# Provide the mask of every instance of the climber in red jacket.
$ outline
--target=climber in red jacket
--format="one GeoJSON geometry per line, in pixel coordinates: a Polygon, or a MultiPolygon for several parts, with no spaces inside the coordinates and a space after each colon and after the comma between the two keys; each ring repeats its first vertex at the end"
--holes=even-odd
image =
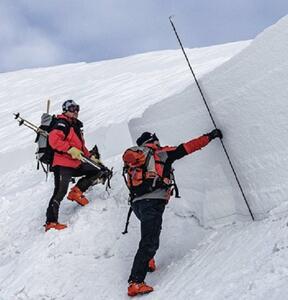
{"type": "Polygon", "coordinates": [[[123,155],[124,167],[126,174],[125,180],[130,192],[130,200],[132,209],[136,216],[141,221],[141,238],[138,250],[135,256],[130,276],[129,277],[128,296],[134,296],[152,292],[153,288],[145,283],[144,280],[148,271],[152,272],[156,269],[154,257],[159,246],[159,240],[162,223],[162,216],[166,205],[171,195],[172,189],[175,189],[175,184],[172,166],[175,161],[206,146],[212,140],[216,138],[222,138],[222,132],[218,129],[214,129],[209,133],[175,147],[167,146],[161,147],[158,139],[156,135],[149,132],[145,132],[138,138],[136,142],[138,146],[127,149],[123,155]],[[140,165],[142,160],[144,162],[142,168],[140,165]]]}
{"type": "Polygon", "coordinates": [[[67,192],[70,181],[72,177],[78,177],[83,176],[70,191],[67,197],[69,200],[77,202],[79,205],[84,206],[88,204],[88,200],[83,193],[95,182],[95,178],[99,177],[101,171],[87,163],[83,163],[81,160],[82,156],[88,157],[95,160],[97,159],[93,156],[92,156],[86,147],[82,131],[83,123],[78,120],[79,106],[72,100],[66,100],[62,106],[63,113],[57,116],[57,122],[49,134],[49,145],[54,151],[54,156],[52,165],[52,169],[54,173],[54,179],[55,185],[53,194],[50,200],[46,215],[47,218],[45,226],[45,230],[53,229],[60,230],[66,228],[67,225],[58,223],[58,216],[60,204],[67,192]]]}

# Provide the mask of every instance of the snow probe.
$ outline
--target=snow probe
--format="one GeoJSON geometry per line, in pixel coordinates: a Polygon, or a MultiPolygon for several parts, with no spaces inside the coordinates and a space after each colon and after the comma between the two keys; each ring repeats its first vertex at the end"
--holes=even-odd
{"type": "MultiPolygon", "coordinates": [[[[181,41],[174,24],[172,20],[173,16],[170,16],[169,19],[170,22],[183,53],[190,70],[200,93],[203,101],[205,105],[210,117],[213,124],[215,128],[218,128],[214,119],[211,112],[199,83],[188,58],[181,41]]],[[[227,158],[231,168],[234,175],[239,188],[246,204],[251,217],[253,221],[255,220],[254,216],[252,212],[249,204],[243,190],[237,175],[227,151],[222,139],[220,139],[224,152],[227,158]]]]}

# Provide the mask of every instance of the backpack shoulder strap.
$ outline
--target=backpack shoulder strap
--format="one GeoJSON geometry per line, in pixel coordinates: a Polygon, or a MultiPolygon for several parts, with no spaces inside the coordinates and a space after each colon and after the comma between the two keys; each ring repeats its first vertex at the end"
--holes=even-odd
{"type": "Polygon", "coordinates": [[[149,147],[144,147],[148,149],[146,159],[144,166],[146,168],[147,168],[151,158],[155,158],[154,157],[155,150],[154,149],[149,147]]]}
{"type": "Polygon", "coordinates": [[[55,129],[60,130],[64,133],[65,137],[65,139],[66,139],[70,131],[71,125],[69,122],[64,119],[62,119],[54,117],[55,122],[53,126],[52,125],[52,130],[55,129]]]}

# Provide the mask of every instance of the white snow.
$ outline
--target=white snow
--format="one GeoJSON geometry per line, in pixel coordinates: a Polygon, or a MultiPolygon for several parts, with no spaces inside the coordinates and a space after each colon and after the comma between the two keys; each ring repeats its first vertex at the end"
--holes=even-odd
{"type": "MultiPolygon", "coordinates": [[[[1,187],[0,216],[0,300],[45,300],[60,299],[71,300],[126,299],[127,280],[139,239],[139,221],[132,215],[128,236],[122,235],[128,209],[126,188],[121,175],[121,152],[134,143],[136,137],[144,130],[156,132],[163,144],[179,144],[214,128],[180,50],[168,50],[90,64],[82,63],[0,74],[0,117],[2,124],[0,131],[0,181],[1,187]],[[44,233],[45,212],[53,189],[53,175],[46,182],[44,174],[36,170],[34,135],[28,128],[17,126],[12,114],[17,112],[37,125],[48,99],[52,100],[51,113],[58,113],[63,99],[74,98],[81,105],[80,118],[84,123],[86,140],[89,147],[97,142],[106,165],[115,167],[111,193],[107,194],[103,186],[96,186],[87,193],[90,203],[87,207],[80,207],[63,199],[60,211],[60,221],[68,224],[68,228],[60,232],[52,231],[44,233]]],[[[195,299],[200,300],[245,299],[270,300],[287,299],[288,257],[287,226],[288,222],[287,181],[288,176],[287,143],[288,87],[286,82],[288,77],[287,50],[288,16],[259,35],[255,40],[197,49],[186,49],[217,124],[224,134],[224,141],[256,219],[253,223],[219,142],[214,141],[202,150],[174,164],[182,199],[172,199],[165,210],[160,249],[156,255],[157,271],[147,276],[146,281],[154,286],[155,291],[144,299],[195,299]]]]}

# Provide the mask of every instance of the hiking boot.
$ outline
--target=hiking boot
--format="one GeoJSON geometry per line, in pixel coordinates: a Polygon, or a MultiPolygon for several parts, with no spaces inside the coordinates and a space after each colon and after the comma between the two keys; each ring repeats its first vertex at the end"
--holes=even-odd
{"type": "Polygon", "coordinates": [[[67,197],[68,199],[72,201],[76,201],[79,205],[84,206],[88,204],[89,203],[88,199],[84,196],[83,192],[76,186],[74,186],[70,191],[67,197]]]}
{"type": "Polygon", "coordinates": [[[150,286],[146,285],[146,283],[145,282],[139,283],[131,282],[129,283],[128,292],[128,296],[132,296],[131,297],[135,296],[139,294],[145,294],[149,293],[153,291],[153,288],[150,286]]]}
{"type": "Polygon", "coordinates": [[[50,222],[48,223],[47,223],[44,225],[45,229],[46,232],[51,229],[59,230],[63,230],[63,229],[67,228],[67,225],[58,223],[59,222],[50,222]]]}
{"type": "Polygon", "coordinates": [[[154,272],[156,269],[155,259],[153,258],[149,260],[148,267],[148,272],[154,272]]]}

